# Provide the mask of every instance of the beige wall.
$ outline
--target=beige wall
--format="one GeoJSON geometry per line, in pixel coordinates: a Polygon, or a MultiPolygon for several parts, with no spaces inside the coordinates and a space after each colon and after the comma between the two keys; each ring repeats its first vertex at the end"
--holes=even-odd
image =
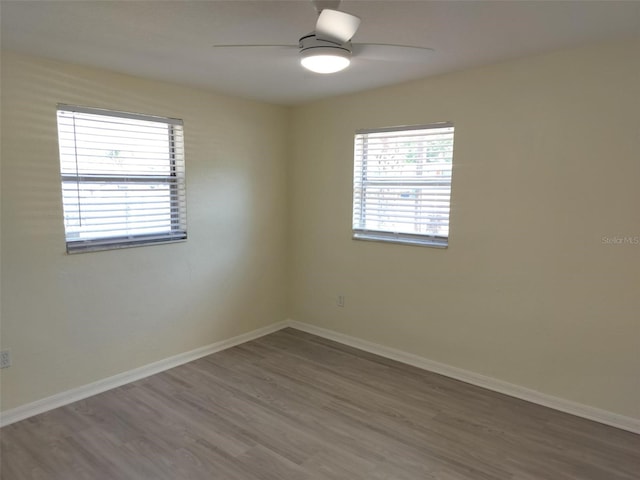
{"type": "Polygon", "coordinates": [[[535,57],[320,102],[294,109],[292,121],[292,153],[290,165],[291,318],[324,327],[549,394],[640,419],[640,244],[606,245],[601,239],[618,235],[640,238],[640,42],[634,41],[535,57]],[[351,216],[353,133],[360,128],[426,123],[452,120],[456,126],[450,245],[447,250],[351,240],[351,216]],[[338,293],[346,296],[345,308],[335,306],[338,293]]]}
{"type": "Polygon", "coordinates": [[[2,410],[7,409],[285,319],[286,318],[285,259],[287,109],[96,70],[8,54],[2,57],[2,347],[12,349],[13,367],[2,371],[2,410]],[[56,103],[68,103],[182,118],[185,127],[189,239],[186,243],[66,256],[62,217],[56,125],[56,103]]]}

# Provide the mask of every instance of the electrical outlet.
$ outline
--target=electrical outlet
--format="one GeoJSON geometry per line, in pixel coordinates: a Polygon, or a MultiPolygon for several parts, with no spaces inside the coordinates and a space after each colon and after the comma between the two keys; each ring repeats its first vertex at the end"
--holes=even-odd
{"type": "Polygon", "coordinates": [[[336,302],[338,307],[344,307],[345,305],[345,299],[344,295],[338,295],[337,298],[337,302],[336,302]]]}
{"type": "Polygon", "coordinates": [[[4,351],[0,351],[0,368],[6,368],[11,366],[11,362],[10,351],[8,350],[2,350],[4,351]]]}

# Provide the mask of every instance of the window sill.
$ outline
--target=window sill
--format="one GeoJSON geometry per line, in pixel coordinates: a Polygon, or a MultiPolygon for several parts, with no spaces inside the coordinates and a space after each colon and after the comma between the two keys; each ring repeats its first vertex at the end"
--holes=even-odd
{"type": "Polygon", "coordinates": [[[162,237],[154,239],[142,239],[123,241],[119,241],[108,243],[103,243],[89,240],[85,242],[67,242],[67,254],[72,255],[86,253],[132,248],[186,242],[187,238],[185,233],[183,237],[178,237],[172,238],[162,237]]]}
{"type": "Polygon", "coordinates": [[[399,244],[406,245],[427,247],[443,249],[448,248],[448,239],[440,237],[405,236],[392,234],[354,232],[352,238],[352,239],[362,241],[368,241],[399,244]]]}

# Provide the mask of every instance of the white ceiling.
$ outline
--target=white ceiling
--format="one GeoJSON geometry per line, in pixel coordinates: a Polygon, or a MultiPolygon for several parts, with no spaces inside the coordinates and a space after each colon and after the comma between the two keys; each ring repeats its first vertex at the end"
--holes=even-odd
{"type": "Polygon", "coordinates": [[[75,63],[105,68],[139,76],[217,90],[221,92],[277,103],[292,105],[330,96],[357,91],[567,47],[640,35],[640,1],[463,1],[343,0],[340,9],[362,17],[362,24],[353,42],[408,44],[436,49],[428,60],[417,63],[355,58],[348,70],[329,76],[308,73],[299,65],[296,50],[291,53],[215,50],[213,44],[296,44],[299,37],[313,30],[317,14],[309,0],[112,1],[2,0],[0,7],[2,48],[75,63]]]}

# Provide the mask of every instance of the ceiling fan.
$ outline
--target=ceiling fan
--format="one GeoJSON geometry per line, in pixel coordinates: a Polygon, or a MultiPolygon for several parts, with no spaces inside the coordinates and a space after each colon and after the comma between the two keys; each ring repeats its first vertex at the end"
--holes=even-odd
{"type": "Polygon", "coordinates": [[[234,48],[254,49],[277,48],[285,48],[291,51],[298,50],[301,65],[312,72],[324,74],[336,73],[348,67],[352,57],[359,57],[380,60],[390,60],[412,62],[424,61],[433,50],[425,47],[405,45],[373,43],[351,43],[352,39],[359,27],[361,19],[349,13],[337,10],[341,0],[310,0],[318,13],[318,17],[314,31],[301,37],[296,45],[271,45],[267,44],[227,45],[214,45],[215,49],[234,48]]]}

